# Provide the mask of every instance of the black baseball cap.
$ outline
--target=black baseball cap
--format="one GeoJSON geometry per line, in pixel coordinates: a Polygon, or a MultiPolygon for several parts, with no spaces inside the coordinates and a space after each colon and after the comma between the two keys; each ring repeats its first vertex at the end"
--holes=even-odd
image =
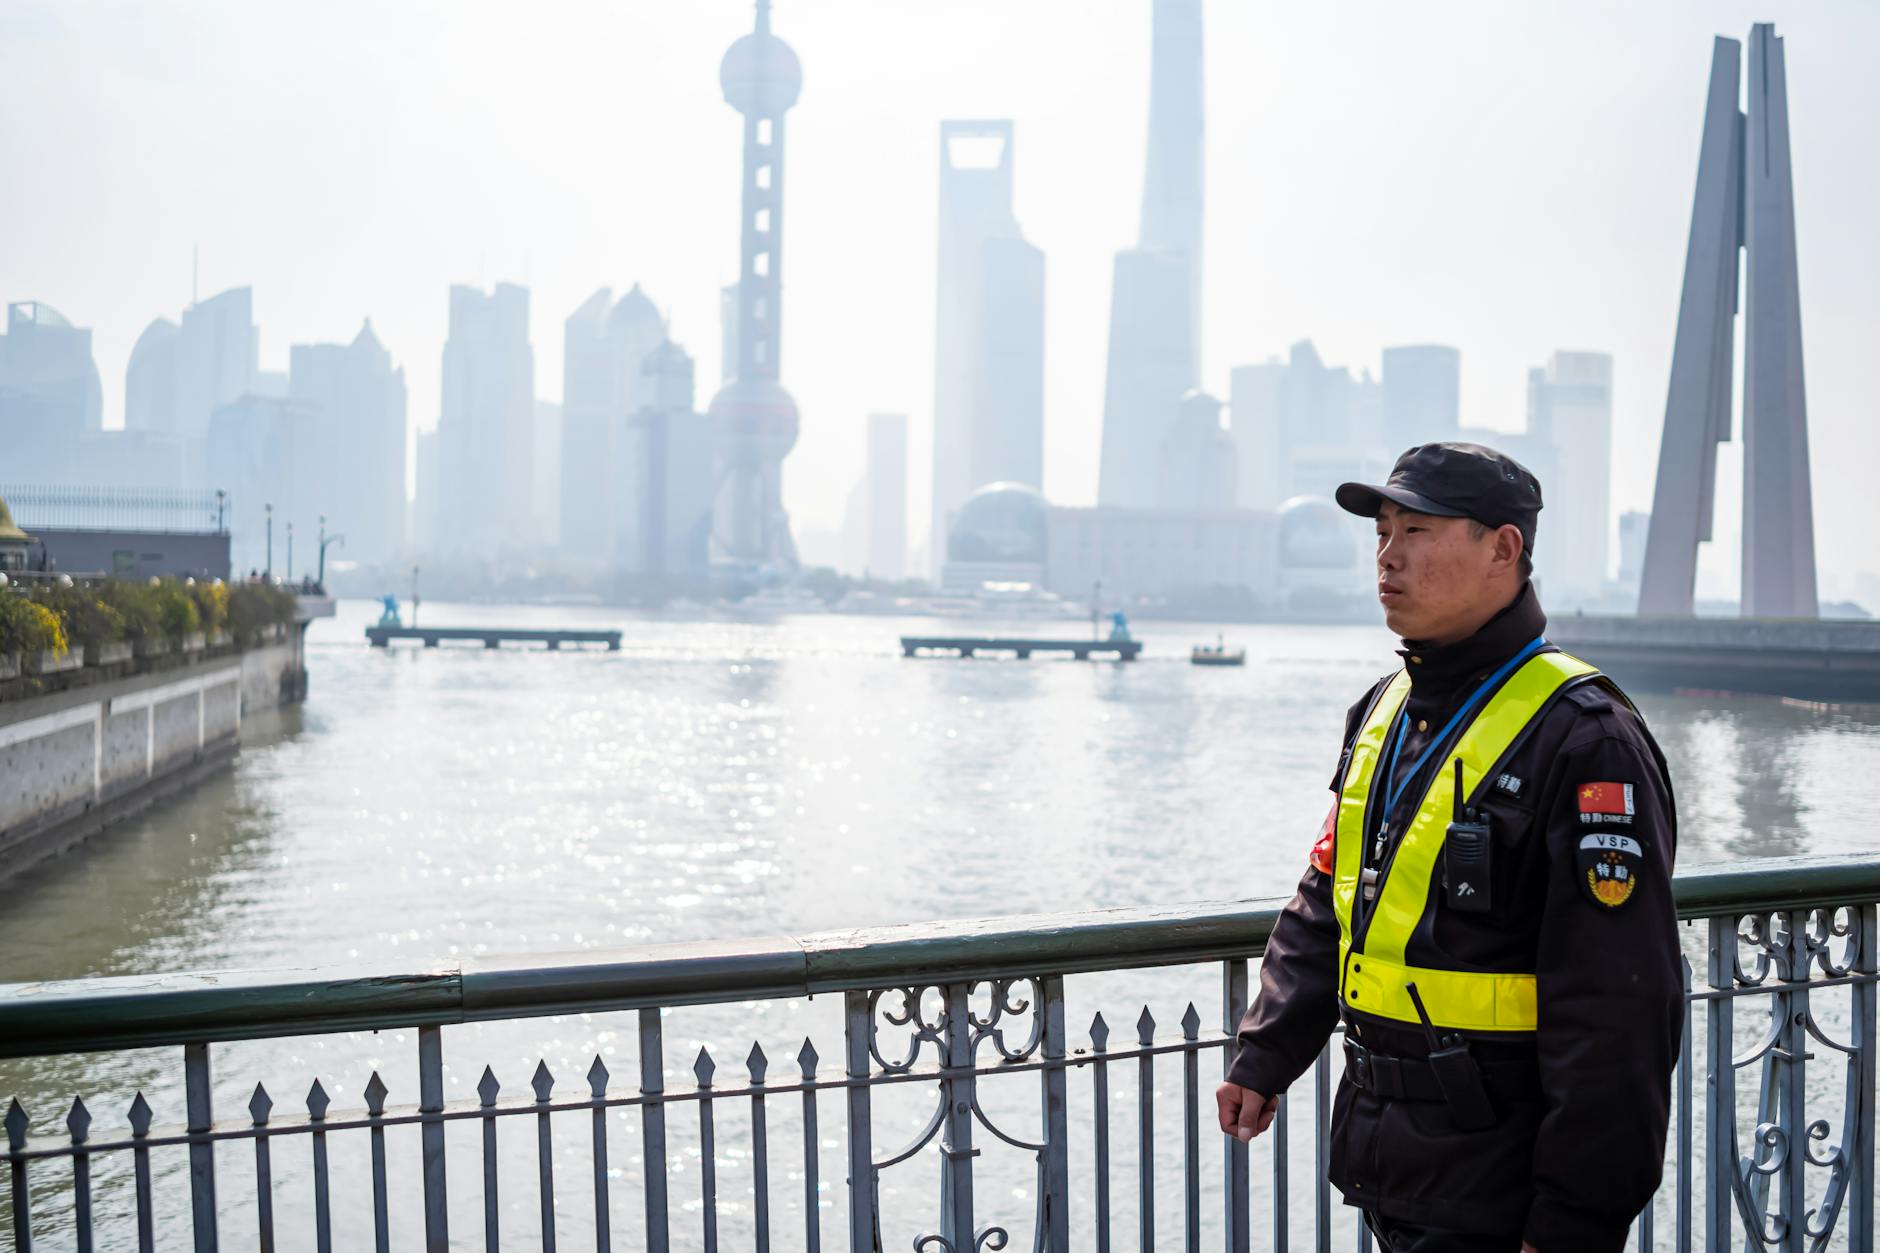
{"type": "Polygon", "coordinates": [[[1474,443],[1444,442],[1417,445],[1404,452],[1397,460],[1385,485],[1345,482],[1336,489],[1336,502],[1349,513],[1375,518],[1386,500],[1414,512],[1443,517],[1466,517],[1491,527],[1513,524],[1520,530],[1527,553],[1533,550],[1537,515],[1543,506],[1540,484],[1534,475],[1514,459],[1494,449],[1474,443]]]}

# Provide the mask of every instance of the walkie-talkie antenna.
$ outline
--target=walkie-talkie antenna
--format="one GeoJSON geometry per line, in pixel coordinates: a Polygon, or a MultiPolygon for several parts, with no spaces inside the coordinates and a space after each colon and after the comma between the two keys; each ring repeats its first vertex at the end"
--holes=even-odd
{"type": "Polygon", "coordinates": [[[1455,777],[1452,802],[1454,821],[1459,822],[1465,821],[1463,762],[1459,755],[1454,762],[1455,777]]]}

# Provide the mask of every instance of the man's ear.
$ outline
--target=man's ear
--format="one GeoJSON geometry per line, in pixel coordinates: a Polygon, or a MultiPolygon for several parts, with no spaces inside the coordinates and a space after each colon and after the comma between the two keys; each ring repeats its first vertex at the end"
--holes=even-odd
{"type": "Polygon", "coordinates": [[[1512,524],[1504,524],[1496,530],[1494,541],[1494,559],[1499,563],[1504,562],[1511,566],[1517,566],[1525,548],[1525,543],[1519,528],[1512,524]]]}

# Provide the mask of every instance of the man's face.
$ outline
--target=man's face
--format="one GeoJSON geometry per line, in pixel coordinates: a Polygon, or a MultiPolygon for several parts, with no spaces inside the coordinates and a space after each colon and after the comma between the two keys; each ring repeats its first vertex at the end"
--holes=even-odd
{"type": "Polygon", "coordinates": [[[1471,633],[1506,603],[1509,584],[1496,574],[1505,573],[1505,562],[1497,560],[1498,532],[1473,525],[1469,519],[1420,514],[1386,501],[1376,521],[1378,593],[1389,629],[1400,638],[1438,644],[1453,642],[1471,633]]]}

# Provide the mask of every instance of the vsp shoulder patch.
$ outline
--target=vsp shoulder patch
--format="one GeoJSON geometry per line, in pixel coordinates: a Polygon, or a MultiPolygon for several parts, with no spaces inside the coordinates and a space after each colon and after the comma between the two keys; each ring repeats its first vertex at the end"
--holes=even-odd
{"type": "Polygon", "coordinates": [[[1643,847],[1633,836],[1613,831],[1599,831],[1583,835],[1577,851],[1577,867],[1585,893],[1595,905],[1605,909],[1617,909],[1625,905],[1633,896],[1644,868],[1643,847]]]}

